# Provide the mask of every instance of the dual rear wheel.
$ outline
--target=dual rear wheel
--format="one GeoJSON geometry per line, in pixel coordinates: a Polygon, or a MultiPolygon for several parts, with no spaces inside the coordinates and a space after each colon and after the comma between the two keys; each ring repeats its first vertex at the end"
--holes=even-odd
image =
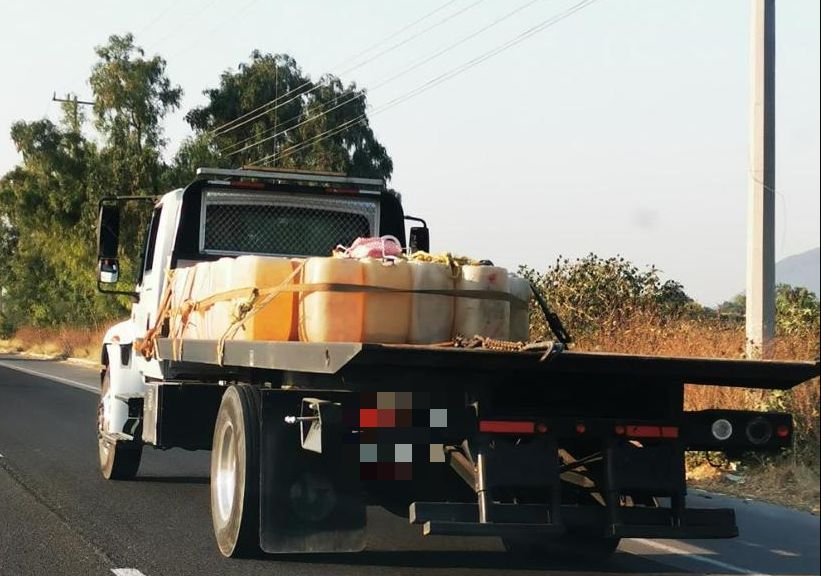
{"type": "Polygon", "coordinates": [[[211,460],[211,478],[210,491],[212,520],[215,537],[221,553],[227,557],[248,557],[260,554],[259,528],[259,395],[257,390],[251,386],[242,384],[229,387],[223,396],[215,424],[211,460]]]}

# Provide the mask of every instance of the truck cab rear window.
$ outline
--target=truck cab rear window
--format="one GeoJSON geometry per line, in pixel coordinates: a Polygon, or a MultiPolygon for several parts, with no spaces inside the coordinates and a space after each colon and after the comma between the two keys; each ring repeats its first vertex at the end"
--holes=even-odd
{"type": "Polygon", "coordinates": [[[378,209],[378,203],[372,200],[299,197],[289,197],[280,202],[272,197],[270,202],[250,204],[228,194],[207,194],[203,206],[204,215],[201,233],[201,250],[206,253],[229,254],[243,253],[291,256],[328,256],[338,244],[349,245],[358,237],[375,235],[378,209]]]}

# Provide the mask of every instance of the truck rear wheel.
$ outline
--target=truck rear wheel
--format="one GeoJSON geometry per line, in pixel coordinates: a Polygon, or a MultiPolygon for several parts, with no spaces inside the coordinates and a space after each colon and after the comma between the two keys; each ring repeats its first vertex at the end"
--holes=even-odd
{"type": "Polygon", "coordinates": [[[97,413],[98,451],[101,473],[104,478],[114,480],[130,480],[135,477],[140,466],[142,451],[142,444],[138,442],[128,442],[116,440],[106,437],[106,433],[112,432],[108,428],[105,410],[104,399],[109,392],[110,384],[110,372],[107,365],[101,381],[101,390],[97,413]]]}
{"type": "Polygon", "coordinates": [[[241,384],[229,387],[223,396],[215,424],[211,462],[211,481],[210,486],[212,519],[215,536],[220,552],[227,557],[245,557],[257,555],[260,551],[259,538],[259,406],[258,393],[253,387],[241,384]]]}

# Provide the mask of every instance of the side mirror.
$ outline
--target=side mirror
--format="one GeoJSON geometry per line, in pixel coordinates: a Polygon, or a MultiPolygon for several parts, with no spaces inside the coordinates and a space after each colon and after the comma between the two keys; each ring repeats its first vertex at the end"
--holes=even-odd
{"type": "Polygon", "coordinates": [[[119,266],[118,259],[114,258],[100,258],[98,266],[98,282],[105,284],[116,284],[119,280],[119,266]]]}
{"type": "Polygon", "coordinates": [[[426,227],[412,227],[410,230],[408,245],[411,253],[420,251],[429,252],[430,246],[429,229],[426,227]]]}
{"type": "Polygon", "coordinates": [[[120,213],[119,206],[101,203],[99,213],[97,229],[98,259],[103,260],[116,260],[118,256],[118,251],[120,224],[120,213]]]}
{"type": "Polygon", "coordinates": [[[408,238],[408,248],[410,253],[421,251],[428,252],[430,251],[430,243],[429,230],[426,223],[423,219],[411,216],[406,216],[403,218],[407,221],[419,222],[422,226],[415,226],[410,228],[408,238]]]}

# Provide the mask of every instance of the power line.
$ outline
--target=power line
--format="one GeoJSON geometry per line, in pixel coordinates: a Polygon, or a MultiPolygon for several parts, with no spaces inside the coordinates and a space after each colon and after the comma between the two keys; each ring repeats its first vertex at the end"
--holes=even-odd
{"type": "Polygon", "coordinates": [[[538,33],[549,28],[579,11],[599,1],[600,0],[582,0],[561,13],[537,24],[521,33],[512,39],[477,57],[428,81],[417,88],[401,96],[394,99],[375,110],[374,114],[391,108],[434,87],[463,73],[477,65],[520,43],[538,33]]]}
{"type": "MultiPolygon", "coordinates": [[[[204,32],[198,34],[195,40],[192,40],[179,50],[171,54],[168,58],[174,58],[186,53],[196,46],[198,42],[205,38],[212,37],[214,32],[221,28],[224,28],[225,22],[219,21],[216,25],[204,32]]],[[[259,0],[251,0],[234,12],[231,17],[235,19],[248,10],[252,5],[256,4],[259,0]]]]}
{"type": "MultiPolygon", "coordinates": [[[[246,113],[207,132],[216,135],[226,133],[261,117],[299,98],[316,90],[323,85],[319,83],[304,92],[300,92],[283,102],[277,103],[278,99],[284,98],[291,94],[311,85],[309,80],[299,86],[290,90],[278,98],[273,99],[246,113]]],[[[341,71],[339,75],[349,73],[410,42],[467,11],[485,0],[475,0],[474,2],[436,22],[412,36],[389,47],[362,62],[341,71]]],[[[420,18],[410,25],[405,26],[397,33],[385,39],[389,39],[406,30],[417,23],[438,12],[456,0],[450,0],[443,5],[420,18]]],[[[347,58],[341,65],[358,57],[347,58]]],[[[372,46],[378,46],[383,40],[372,46]]],[[[371,47],[364,52],[371,51],[371,47]]]]}
{"type": "MultiPolygon", "coordinates": [[[[477,65],[499,54],[533,36],[551,27],[570,16],[599,1],[600,0],[581,0],[560,13],[549,18],[525,30],[515,37],[488,51],[434,78],[401,96],[396,98],[377,108],[371,113],[371,117],[383,112],[467,71],[477,65]]],[[[335,128],[327,130],[303,143],[299,143],[280,152],[263,157],[253,163],[258,164],[278,159],[284,156],[292,154],[310,144],[332,136],[359,121],[363,120],[367,115],[363,114],[335,128]]]]}
{"type": "MultiPolygon", "coordinates": [[[[529,0],[484,26],[453,43],[424,58],[402,71],[374,85],[370,90],[372,92],[404,76],[435,59],[458,47],[495,26],[510,18],[533,4],[543,0],[529,0]]],[[[267,141],[274,139],[286,133],[287,130],[280,132],[258,140],[240,149],[233,151],[226,155],[228,158],[267,141]]],[[[329,109],[314,117],[289,128],[293,129],[310,120],[314,120],[330,112],[355,99],[365,97],[363,92],[329,109]]],[[[226,150],[242,144],[270,132],[270,128],[255,136],[251,136],[230,146],[226,150]]],[[[280,106],[289,103],[292,99],[280,104],[280,106]]],[[[299,95],[309,94],[313,89],[299,95]]],[[[258,117],[247,119],[248,122],[258,117]]],[[[230,130],[240,125],[228,129],[230,130]]],[[[293,118],[286,121],[290,122],[293,118]]],[[[278,106],[272,109],[275,110],[278,106]]]]}
{"type": "MultiPolygon", "coordinates": [[[[202,6],[198,7],[194,16],[185,24],[190,28],[192,24],[202,19],[209,9],[215,4],[217,0],[210,0],[202,6]]],[[[170,38],[177,36],[179,36],[180,28],[179,26],[175,26],[172,30],[162,36],[152,44],[156,46],[161,44],[170,38]]],[[[203,34],[198,34],[199,39],[203,37],[203,34]]]]}

